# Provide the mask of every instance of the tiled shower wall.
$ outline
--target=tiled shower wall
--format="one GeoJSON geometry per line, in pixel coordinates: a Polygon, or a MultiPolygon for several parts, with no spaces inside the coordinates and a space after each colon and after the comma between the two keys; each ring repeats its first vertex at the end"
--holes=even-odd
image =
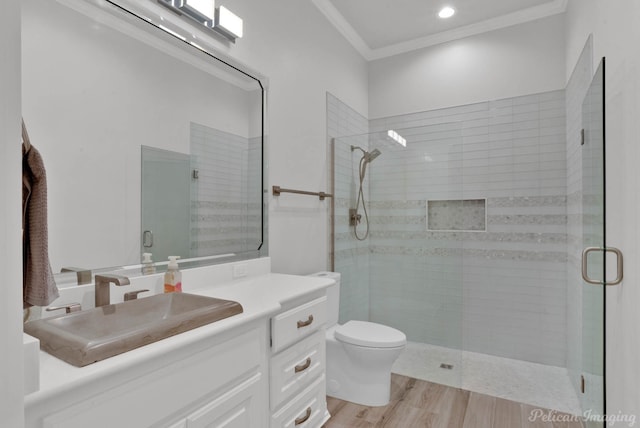
{"type": "Polygon", "coordinates": [[[565,93],[562,90],[376,120],[370,122],[371,133],[394,129],[407,139],[407,148],[400,150],[389,145],[371,167],[371,199],[374,227],[371,239],[371,320],[389,324],[402,329],[413,340],[546,364],[565,366],[566,348],[566,247],[567,225],[565,122],[565,93]],[[485,199],[488,230],[444,232],[426,231],[426,200],[485,199]]]}
{"type": "Polygon", "coordinates": [[[192,178],[191,217],[191,247],[192,257],[215,254],[243,252],[258,249],[261,233],[261,183],[260,179],[261,145],[260,138],[248,138],[232,134],[191,122],[191,136],[190,149],[192,160],[192,168],[198,170],[198,179],[192,178]]]}
{"type": "MultiPolygon", "coordinates": [[[[351,142],[366,149],[368,145],[368,120],[332,95],[327,92],[327,132],[329,139],[334,138],[338,140],[335,145],[335,271],[341,273],[340,322],[351,320],[369,320],[369,284],[370,280],[369,269],[370,254],[368,241],[358,241],[349,228],[348,210],[355,206],[356,194],[358,187],[358,169],[359,151],[352,152],[349,145],[341,144],[339,138],[347,136],[357,136],[349,138],[351,142]]],[[[331,142],[328,143],[328,158],[330,163],[331,142]]],[[[368,198],[368,182],[365,182],[365,190],[368,198]]]]}
{"type": "Polygon", "coordinates": [[[341,319],[366,319],[366,303],[370,319],[402,329],[411,340],[564,367],[566,355],[567,195],[566,188],[565,93],[561,90],[526,96],[369,121],[369,142],[360,137],[345,137],[362,131],[347,128],[346,122],[353,121],[353,112],[333,97],[328,97],[329,135],[338,135],[336,162],[337,227],[336,244],[336,270],[343,273],[343,287],[357,289],[358,293],[343,294],[341,319]],[[486,199],[486,231],[428,231],[426,224],[427,200],[456,201],[464,199],[486,199]],[[356,201],[358,156],[350,154],[351,143],[379,148],[383,153],[369,167],[365,193],[370,199],[371,235],[368,243],[356,242],[347,225],[346,207],[356,201]],[[406,150],[383,140],[387,129],[395,129],[408,141],[406,150]]]}

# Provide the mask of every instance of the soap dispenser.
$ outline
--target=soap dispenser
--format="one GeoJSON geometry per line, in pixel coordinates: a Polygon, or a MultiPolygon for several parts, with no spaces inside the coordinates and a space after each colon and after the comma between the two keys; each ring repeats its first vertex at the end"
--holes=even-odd
{"type": "Polygon", "coordinates": [[[151,258],[152,257],[152,253],[143,253],[142,256],[143,256],[142,265],[143,265],[142,269],[142,273],[143,275],[147,275],[156,273],[156,269],[151,258]]]}
{"type": "Polygon", "coordinates": [[[169,261],[168,268],[164,276],[164,293],[178,292],[182,291],[181,277],[181,273],[178,269],[178,265],[177,260],[181,257],[177,256],[168,256],[169,261]]]}

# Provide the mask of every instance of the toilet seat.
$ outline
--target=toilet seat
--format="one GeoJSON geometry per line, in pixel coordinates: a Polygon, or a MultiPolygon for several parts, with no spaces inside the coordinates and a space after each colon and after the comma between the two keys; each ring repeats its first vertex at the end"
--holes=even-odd
{"type": "Polygon", "coordinates": [[[362,321],[356,321],[352,320],[339,327],[335,330],[335,338],[341,342],[364,347],[377,348],[391,348],[400,347],[406,345],[406,335],[400,331],[391,327],[375,323],[362,321]]]}

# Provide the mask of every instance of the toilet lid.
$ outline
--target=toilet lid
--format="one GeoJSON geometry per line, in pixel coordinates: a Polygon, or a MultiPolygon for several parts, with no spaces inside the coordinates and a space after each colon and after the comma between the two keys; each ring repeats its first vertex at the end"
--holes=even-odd
{"type": "Polygon", "coordinates": [[[406,335],[402,332],[396,329],[383,325],[370,322],[356,321],[352,320],[337,328],[335,334],[336,339],[342,342],[364,347],[383,348],[388,348],[404,346],[406,343],[406,335]]]}

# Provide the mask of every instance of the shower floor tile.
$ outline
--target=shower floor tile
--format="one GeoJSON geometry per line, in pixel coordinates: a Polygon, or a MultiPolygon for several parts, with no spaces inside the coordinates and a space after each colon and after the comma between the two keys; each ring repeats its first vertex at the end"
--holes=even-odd
{"type": "Polygon", "coordinates": [[[565,368],[550,366],[466,351],[461,352],[458,350],[420,343],[409,342],[406,349],[392,366],[392,372],[398,374],[479,393],[572,414],[583,414],[579,403],[565,368]],[[441,364],[453,365],[452,369],[440,368],[441,364]]]}

